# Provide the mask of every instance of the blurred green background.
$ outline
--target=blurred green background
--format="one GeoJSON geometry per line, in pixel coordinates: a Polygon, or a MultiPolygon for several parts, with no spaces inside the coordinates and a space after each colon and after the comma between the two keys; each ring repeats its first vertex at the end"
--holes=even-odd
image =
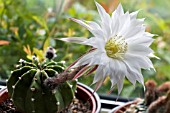
{"type": "MultiPolygon", "coordinates": [[[[50,45],[57,49],[57,56],[56,60],[65,60],[67,65],[68,65],[86,52],[91,48],[86,46],[75,44],[69,43],[65,43],[60,41],[54,40],[54,38],[67,37],[88,37],[93,36],[86,29],[74,22],[73,22],[67,18],[72,17],[79,19],[89,20],[95,21],[99,19],[95,4],[93,0],[0,0],[0,79],[4,80],[8,78],[15,65],[20,58],[26,59],[30,59],[32,54],[37,54],[40,59],[43,58],[43,53],[46,48],[50,45]]],[[[155,52],[155,53],[161,60],[152,59],[156,72],[152,71],[142,70],[146,82],[149,79],[154,79],[159,84],[164,82],[170,80],[170,39],[170,1],[168,0],[95,0],[98,2],[105,8],[107,12],[111,14],[112,13],[120,1],[123,6],[125,11],[132,12],[138,10],[140,11],[138,17],[141,18],[145,18],[145,23],[147,26],[147,31],[157,35],[154,42],[151,47],[155,52]]],[[[126,80],[125,79],[123,91],[122,90],[121,96],[128,97],[138,97],[142,96],[143,92],[142,86],[138,83],[135,87],[126,80]]],[[[110,89],[110,82],[108,78],[104,83],[102,87],[97,92],[107,94],[110,89]]],[[[95,86],[91,85],[93,78],[93,74],[87,77],[83,76],[78,80],[90,86],[91,88],[95,86]]],[[[117,91],[115,87],[115,89],[110,95],[117,95],[117,91]]]]}

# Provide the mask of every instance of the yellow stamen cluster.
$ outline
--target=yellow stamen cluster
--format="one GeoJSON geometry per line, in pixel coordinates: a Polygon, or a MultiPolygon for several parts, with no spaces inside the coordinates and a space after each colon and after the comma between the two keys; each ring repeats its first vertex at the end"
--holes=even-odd
{"type": "Polygon", "coordinates": [[[105,47],[106,53],[108,57],[112,58],[116,59],[114,58],[118,59],[122,59],[123,57],[123,56],[127,50],[127,44],[124,39],[123,37],[119,36],[114,36],[116,37],[112,37],[106,42],[105,47]]]}

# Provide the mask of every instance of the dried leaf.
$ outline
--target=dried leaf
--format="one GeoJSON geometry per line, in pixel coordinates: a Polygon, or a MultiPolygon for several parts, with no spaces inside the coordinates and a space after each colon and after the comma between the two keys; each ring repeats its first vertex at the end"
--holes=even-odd
{"type": "Polygon", "coordinates": [[[120,0],[109,0],[109,13],[112,13],[117,7],[120,2],[118,1],[120,0]]]}
{"type": "Polygon", "coordinates": [[[27,46],[23,46],[24,52],[28,55],[32,55],[32,53],[29,45],[25,45],[27,46]]]}
{"type": "Polygon", "coordinates": [[[7,45],[11,42],[5,40],[0,40],[0,45],[7,45]]]}

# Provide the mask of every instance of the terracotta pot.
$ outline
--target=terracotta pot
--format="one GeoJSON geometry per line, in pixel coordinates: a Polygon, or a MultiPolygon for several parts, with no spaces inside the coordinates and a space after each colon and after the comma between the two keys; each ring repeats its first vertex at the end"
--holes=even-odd
{"type": "MultiPolygon", "coordinates": [[[[127,109],[128,108],[129,108],[131,104],[137,104],[139,102],[138,98],[137,100],[129,102],[128,102],[125,104],[121,106],[116,107],[109,112],[110,113],[124,113],[127,109]]],[[[140,100],[141,100],[141,99],[140,98],[140,100]]]]}
{"type": "Polygon", "coordinates": [[[91,107],[92,113],[99,113],[101,109],[101,106],[100,99],[97,93],[89,87],[81,83],[78,83],[77,90],[78,94],[77,92],[76,97],[80,99],[81,100],[86,101],[84,102],[89,101],[91,105],[91,107]]]}
{"type": "Polygon", "coordinates": [[[8,95],[8,93],[7,88],[2,88],[4,89],[0,90],[0,104],[9,98],[8,95]]]}
{"type": "MultiPolygon", "coordinates": [[[[92,89],[85,85],[81,83],[78,83],[77,86],[77,93],[75,94],[77,98],[85,102],[88,101],[90,102],[91,106],[92,113],[99,113],[101,109],[101,105],[99,95],[98,97],[97,93],[94,93],[94,91],[92,89]]],[[[9,98],[8,96],[8,92],[7,88],[5,88],[1,90],[0,93],[0,104],[4,101],[8,99],[9,98]]]]}

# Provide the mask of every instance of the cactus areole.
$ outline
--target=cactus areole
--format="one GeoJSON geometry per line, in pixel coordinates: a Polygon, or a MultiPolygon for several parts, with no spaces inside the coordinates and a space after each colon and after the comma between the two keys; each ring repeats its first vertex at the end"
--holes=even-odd
{"type": "MultiPolygon", "coordinates": [[[[47,78],[55,76],[58,72],[59,73],[63,72],[64,68],[64,64],[61,62],[55,62],[51,59],[46,59],[41,63],[37,61],[36,56],[31,63],[24,60],[20,60],[20,65],[12,72],[10,77],[7,83],[7,86],[9,94],[18,110],[24,113],[54,113],[59,112],[68,106],[71,102],[74,96],[74,90],[72,89],[76,84],[75,82],[73,87],[70,82],[65,82],[59,85],[56,89],[52,90],[51,90],[44,86],[43,82],[47,79],[47,78]]],[[[52,58],[51,56],[50,54],[50,58],[52,58]]]]}

